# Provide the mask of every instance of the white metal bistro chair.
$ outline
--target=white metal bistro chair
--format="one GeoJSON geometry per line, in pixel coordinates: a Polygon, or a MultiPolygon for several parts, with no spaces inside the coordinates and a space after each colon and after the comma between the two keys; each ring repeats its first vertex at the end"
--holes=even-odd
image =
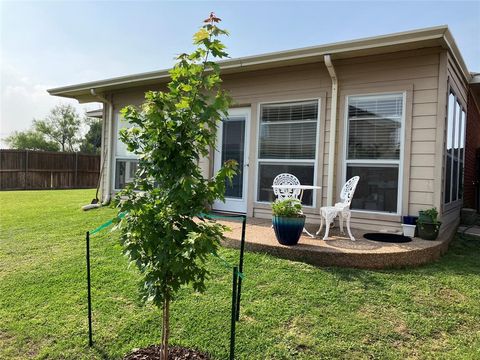
{"type": "MultiPolygon", "coordinates": [[[[295,199],[299,199],[301,193],[301,189],[280,189],[273,187],[274,194],[278,200],[283,200],[289,198],[295,199]]],[[[273,185],[300,185],[299,179],[295,176],[291,174],[287,173],[281,173],[275,177],[273,181],[273,185]]]]}
{"type": "Polygon", "coordinates": [[[320,227],[316,234],[318,236],[323,226],[324,219],[326,228],[325,233],[323,240],[327,240],[328,238],[330,226],[333,221],[338,214],[339,216],[340,229],[343,234],[343,220],[346,220],[348,233],[351,240],[355,241],[350,228],[350,220],[351,216],[350,205],[357,185],[360,178],[359,176],[354,176],[345,183],[342,189],[340,196],[341,202],[336,203],[334,206],[329,206],[321,207],[320,214],[321,212],[321,222],[320,227]]]}

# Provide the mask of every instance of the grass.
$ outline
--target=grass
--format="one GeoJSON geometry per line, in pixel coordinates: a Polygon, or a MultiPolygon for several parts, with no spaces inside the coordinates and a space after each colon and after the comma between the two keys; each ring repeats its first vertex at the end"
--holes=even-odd
{"type": "MultiPolygon", "coordinates": [[[[421,268],[383,271],[315,267],[262,254],[247,253],[241,320],[237,327],[237,359],[480,359],[480,241],[469,238],[457,238],[446,255],[439,261],[421,268]]],[[[158,342],[160,338],[160,311],[150,306],[143,306],[136,295],[139,277],[134,267],[129,268],[116,241],[118,234],[107,231],[92,237],[92,269],[95,348],[87,348],[87,336],[84,233],[111,218],[115,210],[106,208],[82,213],[80,206],[90,201],[94,194],[91,190],[0,192],[0,359],[118,359],[133,349],[158,342]]],[[[196,294],[189,287],[182,290],[172,308],[172,343],[207,351],[216,359],[228,358],[230,295],[230,272],[218,261],[213,258],[209,264],[212,274],[206,294],[196,294]]],[[[223,249],[221,255],[233,262],[238,256],[237,250],[223,249]]]]}

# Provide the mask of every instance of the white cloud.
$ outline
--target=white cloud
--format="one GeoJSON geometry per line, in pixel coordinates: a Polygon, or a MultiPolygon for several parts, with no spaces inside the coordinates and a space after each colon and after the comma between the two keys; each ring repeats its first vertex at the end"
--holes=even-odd
{"type": "Polygon", "coordinates": [[[14,131],[24,130],[29,128],[34,118],[38,119],[45,117],[54,106],[60,103],[65,103],[72,104],[81,115],[86,110],[92,110],[101,106],[97,103],[80,105],[76,100],[56,97],[49,95],[46,90],[53,87],[47,84],[41,84],[37,83],[30,77],[4,61],[1,68],[0,78],[1,82],[0,87],[0,138],[3,139],[14,131]]]}

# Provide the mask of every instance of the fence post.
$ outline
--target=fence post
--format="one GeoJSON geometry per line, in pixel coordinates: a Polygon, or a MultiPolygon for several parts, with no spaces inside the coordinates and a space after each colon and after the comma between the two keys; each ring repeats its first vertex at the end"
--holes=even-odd
{"type": "Polygon", "coordinates": [[[86,256],[87,278],[87,293],[88,327],[88,343],[90,347],[93,345],[92,318],[91,294],[91,288],[90,265],[90,234],[87,230],[86,235],[86,256]]]}
{"type": "MultiPolygon", "coordinates": [[[[242,226],[241,243],[240,250],[239,269],[239,273],[243,273],[244,252],[245,246],[246,223],[247,218],[245,214],[242,218],[242,226]]],[[[239,276],[238,283],[237,299],[236,304],[236,321],[239,321],[240,313],[241,289],[242,291],[242,278],[240,277],[239,276]]]]}
{"type": "Polygon", "coordinates": [[[78,174],[77,176],[78,166],[78,152],[75,152],[75,165],[74,182],[74,188],[77,188],[78,182],[77,178],[78,174]]]}
{"type": "Polygon", "coordinates": [[[238,267],[234,266],[236,267],[233,267],[232,290],[232,297],[231,316],[230,349],[230,353],[229,360],[234,360],[235,344],[235,333],[236,315],[236,311],[237,289],[237,283],[238,271],[238,267]]]}
{"type": "Polygon", "coordinates": [[[26,191],[27,187],[27,180],[28,164],[28,150],[25,150],[25,164],[24,181],[24,188],[26,191]]]}

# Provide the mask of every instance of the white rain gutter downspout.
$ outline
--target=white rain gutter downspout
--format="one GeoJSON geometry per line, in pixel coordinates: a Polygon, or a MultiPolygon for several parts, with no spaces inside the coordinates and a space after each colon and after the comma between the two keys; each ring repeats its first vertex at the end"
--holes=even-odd
{"type": "MultiPolygon", "coordinates": [[[[103,96],[97,94],[93,87],[90,91],[91,95],[96,97],[98,99],[103,103],[108,105],[107,111],[105,115],[105,119],[108,126],[107,129],[108,136],[106,142],[102,143],[102,147],[105,146],[106,151],[102,151],[102,155],[106,157],[102,161],[104,165],[103,170],[103,174],[99,174],[106,177],[106,181],[102,181],[106,185],[102,195],[103,196],[102,205],[107,205],[110,203],[111,195],[111,171],[112,167],[111,163],[112,155],[112,141],[114,121],[113,116],[113,106],[112,102],[107,99],[103,96]]],[[[105,135],[104,138],[105,141],[105,135]]]]}
{"type": "Polygon", "coordinates": [[[331,107],[330,127],[329,148],[328,162],[327,185],[327,206],[333,206],[334,182],[334,172],[335,150],[336,129],[337,117],[338,84],[338,80],[331,58],[330,54],[324,55],[324,61],[331,78],[332,82],[331,107]]]}

